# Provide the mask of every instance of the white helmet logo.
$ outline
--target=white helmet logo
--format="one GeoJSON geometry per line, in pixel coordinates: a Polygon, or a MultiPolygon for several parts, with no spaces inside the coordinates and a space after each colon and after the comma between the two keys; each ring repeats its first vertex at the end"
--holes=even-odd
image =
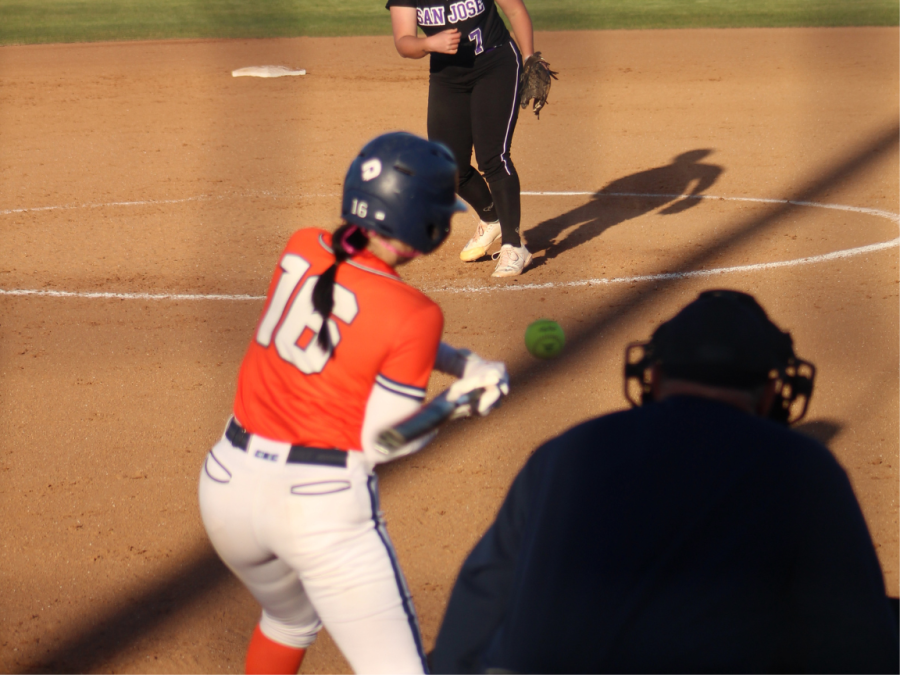
{"type": "Polygon", "coordinates": [[[361,166],[362,181],[367,181],[371,180],[379,176],[382,170],[382,164],[378,158],[372,158],[372,159],[365,161],[361,166]]]}

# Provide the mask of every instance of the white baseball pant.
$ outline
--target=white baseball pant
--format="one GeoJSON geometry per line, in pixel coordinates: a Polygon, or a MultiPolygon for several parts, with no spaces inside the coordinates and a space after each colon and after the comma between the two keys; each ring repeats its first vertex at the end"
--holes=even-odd
{"type": "Polygon", "coordinates": [[[235,573],[262,606],[261,631],[273,641],[302,649],[312,644],[323,623],[356,673],[424,673],[427,667],[414,608],[379,509],[377,478],[362,452],[346,451],[346,466],[295,462],[289,445],[250,434],[245,451],[224,437],[208,453],[200,478],[199,495],[201,515],[212,544],[226,565],[235,573]]]}

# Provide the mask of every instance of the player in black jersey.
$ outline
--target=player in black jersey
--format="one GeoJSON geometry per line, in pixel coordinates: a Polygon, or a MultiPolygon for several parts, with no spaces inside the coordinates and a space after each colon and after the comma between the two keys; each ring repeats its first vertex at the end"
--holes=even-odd
{"type": "Polygon", "coordinates": [[[518,175],[510,157],[510,147],[518,116],[519,80],[523,61],[534,52],[532,22],[522,0],[489,0],[388,0],[386,7],[390,10],[395,46],[404,58],[420,58],[431,54],[427,128],[429,140],[444,142],[454,153],[460,168],[459,195],[474,208],[480,219],[476,232],[459,255],[463,261],[473,261],[484,256],[494,242],[502,237],[501,250],[493,255],[498,261],[493,277],[518,276],[531,261],[531,255],[520,236],[520,185],[518,175]],[[497,10],[497,4],[508,18],[515,37],[513,41],[497,10]],[[473,146],[480,172],[470,165],[473,146]],[[422,29],[426,37],[418,37],[417,28],[422,29]]]}

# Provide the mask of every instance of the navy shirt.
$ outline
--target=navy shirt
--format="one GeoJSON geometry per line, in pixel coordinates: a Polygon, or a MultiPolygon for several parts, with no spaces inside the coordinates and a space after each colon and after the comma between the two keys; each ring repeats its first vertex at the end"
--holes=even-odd
{"type": "Polygon", "coordinates": [[[898,626],[885,595],[882,573],[870,536],[847,476],[824,446],[798,433],[717,402],[691,397],[678,397],[582,423],[538,449],[516,478],[495,521],[467,559],[455,584],[431,660],[434,672],[477,672],[493,666],[521,673],[688,672],[898,672],[898,626]]]}
{"type": "Polygon", "coordinates": [[[416,7],[418,25],[427,37],[455,27],[461,33],[458,51],[455,55],[431,53],[431,71],[435,72],[448,65],[463,66],[470,66],[474,63],[475,57],[505,43],[510,37],[508,30],[499,15],[494,0],[388,0],[385,8],[398,7],[416,7]]]}

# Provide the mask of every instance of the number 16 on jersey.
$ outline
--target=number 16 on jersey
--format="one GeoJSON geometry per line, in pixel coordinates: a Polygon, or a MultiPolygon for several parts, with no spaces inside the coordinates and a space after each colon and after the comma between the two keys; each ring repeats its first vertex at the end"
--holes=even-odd
{"type": "MultiPolygon", "coordinates": [[[[311,265],[297,254],[287,254],[282,259],[280,265],[282,272],[269,306],[257,330],[256,342],[264,347],[269,347],[273,340],[279,356],[296,367],[305,374],[314,374],[322,371],[341,339],[338,324],[330,317],[327,323],[332,346],[332,351],[322,350],[316,339],[323,324],[322,316],[313,309],[312,293],[319,276],[311,276],[307,278],[288,307],[288,303],[311,265]]],[[[355,295],[343,286],[335,283],[333,316],[348,324],[352,323],[358,313],[359,309],[355,295]]]]}

